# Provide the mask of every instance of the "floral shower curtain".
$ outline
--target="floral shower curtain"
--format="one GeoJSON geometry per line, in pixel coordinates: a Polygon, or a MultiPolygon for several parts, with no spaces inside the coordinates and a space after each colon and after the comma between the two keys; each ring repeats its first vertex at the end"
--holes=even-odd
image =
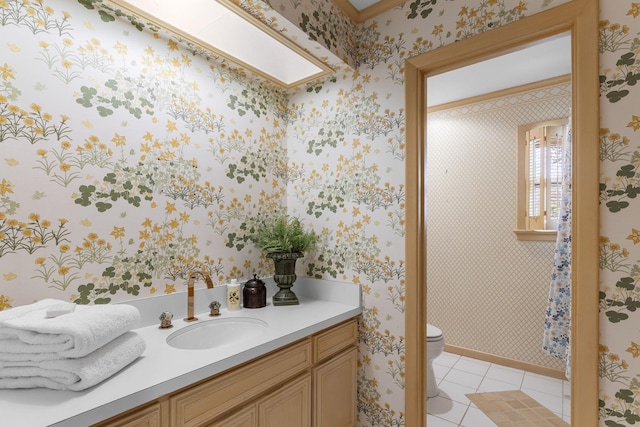
{"type": "Polygon", "coordinates": [[[570,380],[571,354],[570,347],[571,325],[571,230],[572,214],[571,189],[571,149],[572,141],[571,122],[569,122],[563,147],[564,165],[560,213],[548,304],[544,327],[543,350],[547,353],[566,362],[566,376],[570,380]]]}

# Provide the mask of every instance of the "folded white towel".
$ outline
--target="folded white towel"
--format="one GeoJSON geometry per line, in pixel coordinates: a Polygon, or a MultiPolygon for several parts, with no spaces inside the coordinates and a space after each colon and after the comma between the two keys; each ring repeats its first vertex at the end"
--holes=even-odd
{"type": "Polygon", "coordinates": [[[16,362],[0,361],[0,389],[29,388],[46,388],[60,390],[80,391],[98,384],[121,370],[134,361],[144,352],[146,345],[142,337],[134,332],[127,332],[93,352],[81,358],[52,360],[39,362],[18,361],[16,362]]]}
{"type": "Polygon", "coordinates": [[[21,306],[0,312],[0,360],[37,361],[54,359],[83,357],[101,347],[115,338],[134,328],[139,323],[140,315],[138,309],[130,305],[122,304],[79,306],[73,311],[53,317],[46,317],[50,310],[58,311],[66,302],[53,299],[46,299],[33,304],[21,306]]]}

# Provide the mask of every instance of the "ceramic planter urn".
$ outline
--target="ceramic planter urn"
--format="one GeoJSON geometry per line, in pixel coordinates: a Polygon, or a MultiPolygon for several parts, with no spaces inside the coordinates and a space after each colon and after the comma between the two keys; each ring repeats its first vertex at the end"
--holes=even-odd
{"type": "Polygon", "coordinates": [[[293,252],[291,253],[271,253],[266,255],[267,258],[273,259],[275,267],[274,279],[279,289],[273,297],[273,302],[274,306],[294,305],[298,305],[299,301],[296,295],[291,289],[297,277],[295,273],[296,260],[305,255],[301,252],[293,252]]]}

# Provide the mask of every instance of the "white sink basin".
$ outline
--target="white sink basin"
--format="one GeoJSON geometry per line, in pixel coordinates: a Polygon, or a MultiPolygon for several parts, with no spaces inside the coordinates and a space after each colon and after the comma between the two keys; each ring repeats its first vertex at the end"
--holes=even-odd
{"type": "Polygon", "coordinates": [[[175,348],[184,349],[208,349],[221,347],[240,343],[251,339],[261,334],[267,328],[267,323],[259,319],[240,317],[235,318],[222,318],[203,321],[187,326],[176,331],[169,335],[166,340],[167,344],[175,348]]]}

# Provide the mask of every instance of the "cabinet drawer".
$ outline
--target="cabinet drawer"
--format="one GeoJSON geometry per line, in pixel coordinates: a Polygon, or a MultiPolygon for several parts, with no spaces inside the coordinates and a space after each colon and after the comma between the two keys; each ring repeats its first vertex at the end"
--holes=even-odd
{"type": "Polygon", "coordinates": [[[314,343],[314,363],[321,361],[339,352],[349,346],[354,345],[357,341],[357,322],[355,317],[313,337],[314,343]]]}
{"type": "Polygon", "coordinates": [[[123,414],[94,425],[93,427],[162,427],[162,406],[160,402],[159,402],[143,407],[134,409],[123,414]]]}
{"type": "Polygon", "coordinates": [[[171,425],[187,427],[199,425],[212,419],[222,413],[244,403],[249,399],[258,395],[270,388],[296,375],[311,366],[312,361],[311,340],[304,340],[283,349],[262,357],[259,362],[246,364],[203,383],[173,395],[170,400],[171,425]]]}
{"type": "Polygon", "coordinates": [[[207,424],[207,427],[257,427],[257,413],[255,404],[250,406],[230,415],[223,419],[217,421],[211,424],[207,424]]]}

